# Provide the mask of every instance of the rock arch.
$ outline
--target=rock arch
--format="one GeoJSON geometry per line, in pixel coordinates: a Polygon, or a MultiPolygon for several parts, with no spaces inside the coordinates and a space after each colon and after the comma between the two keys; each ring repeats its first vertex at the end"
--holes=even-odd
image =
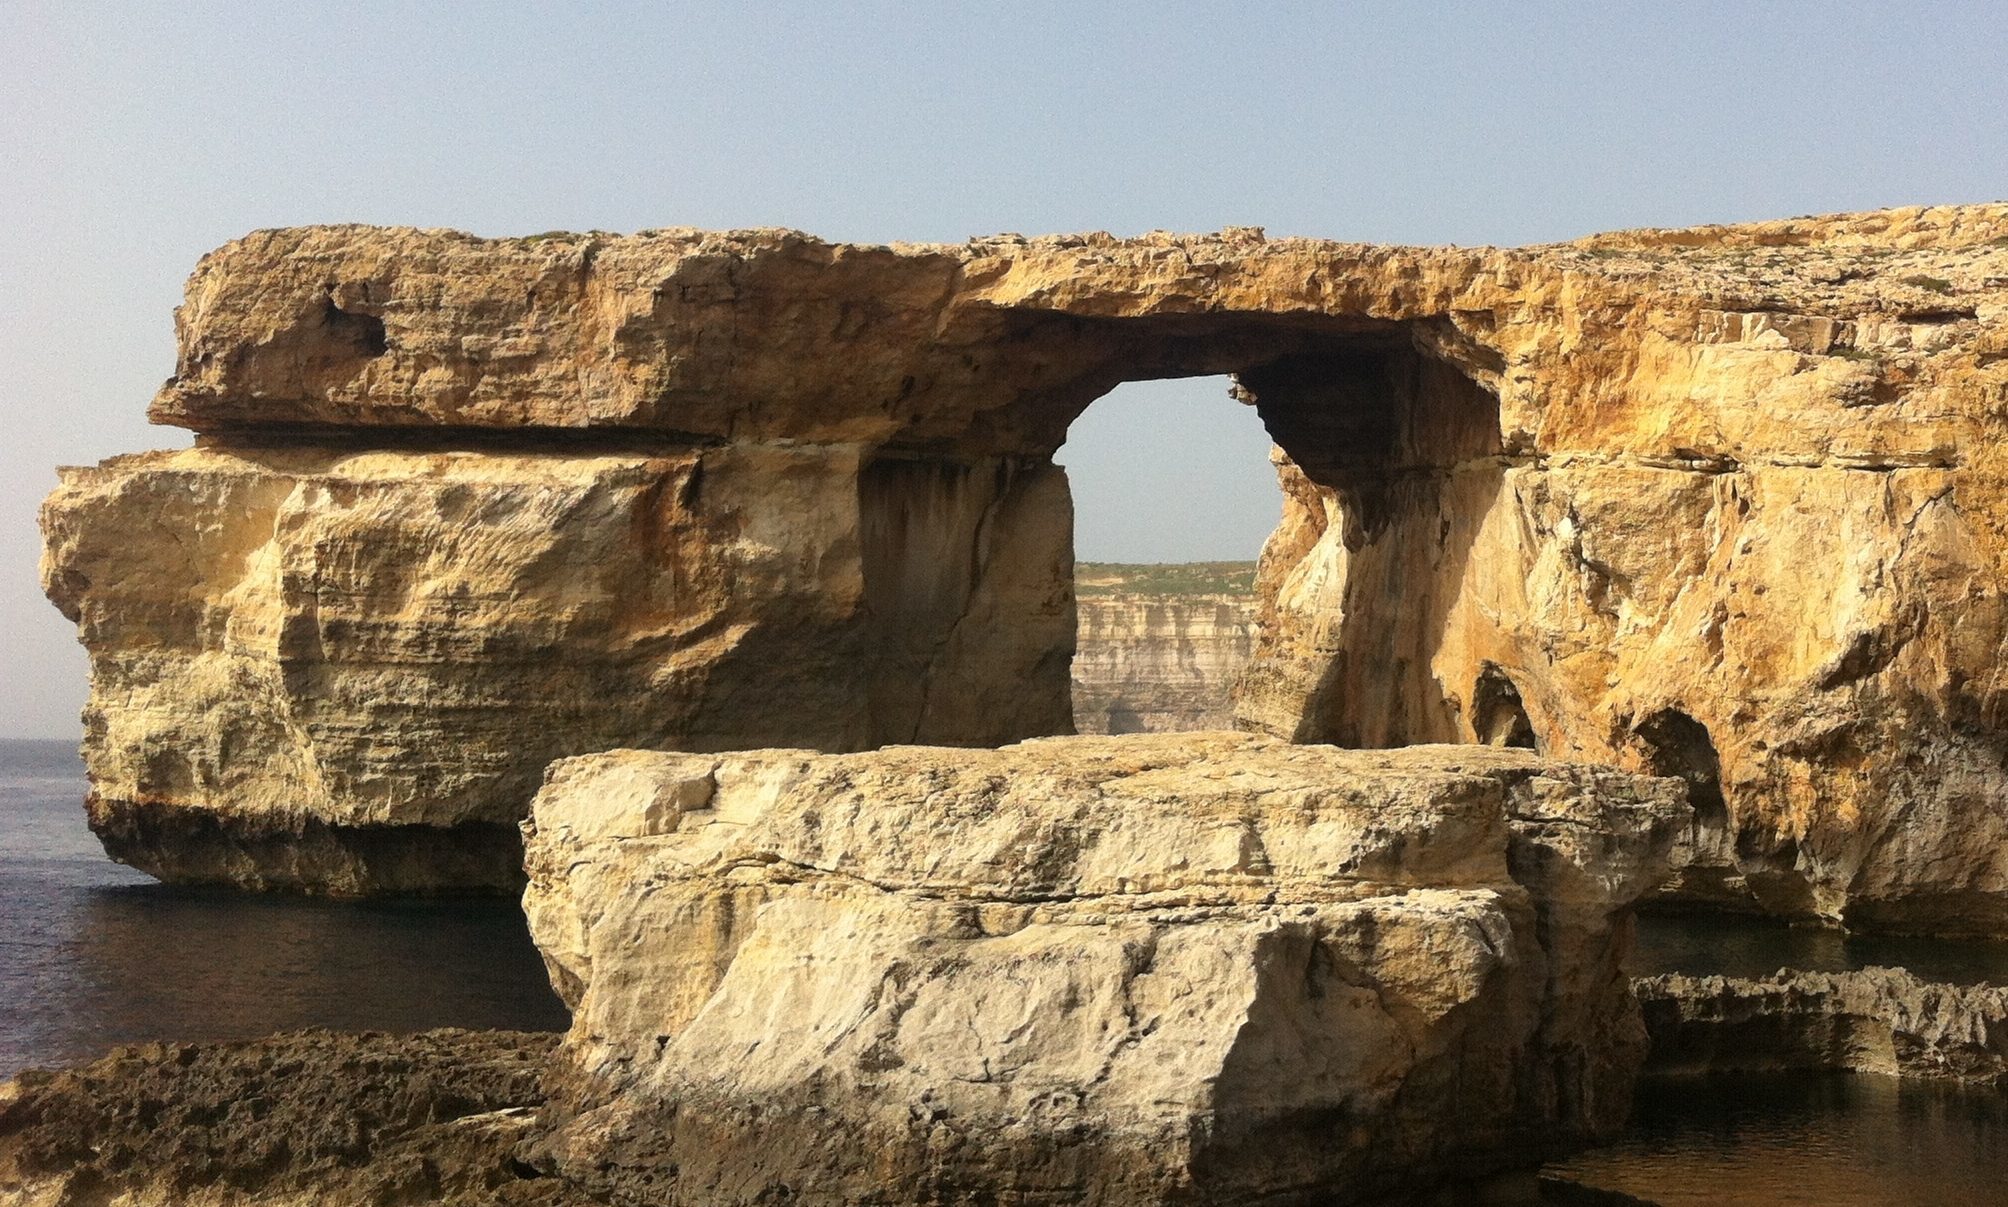
{"type": "MultiPolygon", "coordinates": [[[[861,748],[891,742],[992,744],[1064,728],[1073,619],[1066,485],[1050,458],[1078,413],[1121,380],[1234,372],[1280,446],[1286,518],[1262,555],[1262,636],[1239,700],[1241,724],[1291,738],[1363,746],[1479,739],[1486,667],[1511,683],[1546,755],[1643,767],[1647,755],[1625,723],[1676,699],[1718,753],[1734,861],[1764,851],[1766,875],[1796,877],[1807,913],[2001,930],[2008,915],[2008,674],[2000,516],[2008,513],[1999,402],[2008,207],[1981,205],[1610,236],[1539,249],[1383,248],[1227,232],[1212,236],[992,238],[957,246],[846,247],[787,232],[665,231],[486,240],[444,231],[339,227],[257,232],[203,259],[177,318],[180,358],[151,415],[198,432],[198,448],[71,471],[45,509],[45,584],[91,646],[95,690],[87,746],[102,834],[191,810],[245,833],[225,879],[360,891],[399,886],[387,860],[338,867],[263,857],[305,832],[512,825],[550,757],[617,746],[861,748]]],[[[123,854],[168,876],[225,865],[157,850],[123,854]]]]}
{"type": "Polygon", "coordinates": [[[1653,775],[1677,777],[1686,783],[1689,803],[1700,825],[1718,831],[1726,829],[1728,822],[1719,756],[1706,727],[1681,709],[1663,707],[1636,724],[1635,731],[1645,750],[1645,768],[1653,775]]]}
{"type": "MultiPolygon", "coordinates": [[[[884,651],[879,699],[905,702],[899,720],[878,732],[888,740],[986,740],[980,724],[920,722],[918,717],[965,705],[994,727],[1000,706],[1023,708],[1029,695],[1045,702],[1037,717],[1026,712],[1025,732],[1063,732],[1050,707],[1062,694],[1062,666],[1041,660],[1018,680],[997,680],[993,670],[1007,661],[995,644],[968,645],[972,627],[998,638],[1020,625],[1001,596],[1028,610],[1039,606],[1023,587],[1042,580],[1054,600],[1073,563],[1063,476],[1049,463],[1068,426],[1098,397],[1125,381],[1231,374],[1240,400],[1254,407],[1283,457],[1279,470],[1327,501],[1333,547],[1346,559],[1345,623],[1333,651],[1304,665],[1257,664],[1249,691],[1263,709],[1249,723],[1300,738],[1371,746],[1454,739],[1453,709],[1426,669],[1469,542],[1498,488],[1504,468],[1497,397],[1420,338],[1416,322],[1296,322],[1233,314],[1154,319],[1106,319],[1081,327],[1032,327],[1009,344],[1019,365],[1076,356],[1086,367],[1018,397],[1000,416],[999,425],[1024,434],[1023,447],[1010,456],[962,459],[894,445],[864,467],[866,577],[884,651]],[[945,657],[953,693],[914,689],[940,679],[945,657]]],[[[1041,612],[1033,640],[1053,641],[1075,614],[1068,606],[1041,612]]]]}

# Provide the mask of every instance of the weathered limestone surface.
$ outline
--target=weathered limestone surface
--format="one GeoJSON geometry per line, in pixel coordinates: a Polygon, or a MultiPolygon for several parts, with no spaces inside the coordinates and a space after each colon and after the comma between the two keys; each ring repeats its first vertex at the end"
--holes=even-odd
{"type": "Polygon", "coordinates": [[[1075,655],[1072,665],[1072,706],[1076,732],[1087,734],[1188,731],[1233,728],[1232,689],[1252,653],[1255,640],[1255,601],[1250,595],[1083,595],[1079,596],[1075,655]]]}
{"type": "Polygon", "coordinates": [[[712,749],[794,743],[842,750],[897,741],[996,742],[1065,727],[1070,601],[1065,587],[1066,495],[1057,472],[994,464],[964,477],[900,470],[897,501],[862,499],[856,452],[733,445],[651,453],[426,452],[290,446],[143,454],[72,472],[45,510],[50,594],[76,621],[92,656],[95,693],[86,715],[92,822],[113,855],[166,878],[347,893],[515,885],[521,880],[517,824],[547,762],[566,753],[623,745],[712,749]],[[996,699],[981,689],[1008,668],[1027,690],[996,699]]]}
{"type": "Polygon", "coordinates": [[[1264,557],[1262,635],[1237,708],[1241,724],[1295,739],[1379,747],[1419,741],[1532,743],[1545,755],[1683,775],[1698,812],[1675,893],[1867,927],[2008,933],[2008,612],[2001,597],[2008,519],[2008,207],[1996,203],[1618,235],[1526,250],[1374,247],[1230,231],[1216,236],[989,238],[958,246],[847,247],[776,231],[484,240],[446,231],[333,227],[256,233],[204,258],[179,313],[180,363],[152,413],[203,433],[204,448],[76,472],[48,503],[47,583],[95,651],[90,763],[112,847],[164,874],[355,889],[409,881],[441,823],[518,817],[544,758],[616,745],[861,748],[887,741],[991,743],[1064,730],[1072,618],[1067,492],[1049,457],[1080,409],[1122,379],[1233,372],[1276,439],[1289,508],[1264,557]],[[578,484],[605,463],[664,465],[668,488],[607,487],[602,522],[521,481],[468,508],[440,557],[410,545],[446,454],[578,484]],[[252,478],[295,502],[296,526],[251,530],[232,509],[252,478]],[[112,535],[164,506],[183,545],[121,554],[112,535]],[[651,612],[617,640],[584,631],[637,598],[651,612]],[[410,743],[379,722],[424,714],[410,743]],[[351,457],[383,468],[351,489],[351,457]],[[629,708],[602,696],[647,684],[629,708]]]}
{"type": "Polygon", "coordinates": [[[1287,513],[1264,556],[1264,635],[1242,697],[1242,718],[1279,733],[1369,746],[1435,740],[1522,740],[1549,754],[1684,775],[1697,786],[1691,868],[1674,892],[1868,928],[1998,932],[2008,925],[2008,748],[2003,745],[2003,404],[2008,401],[2008,253],[2001,207],[1602,236],[1572,246],[1566,293],[1456,321],[1504,358],[1496,374],[1477,377],[1500,397],[1497,453],[1384,487],[1393,504],[1346,486],[1280,432],[1287,513]],[[1596,282],[1575,275],[1583,259],[1596,263],[1596,282]]]}
{"type": "Polygon", "coordinates": [[[1784,970],[1763,980],[1666,974],[1635,982],[1652,1042],[1649,1070],[1675,1074],[1721,1071],[1768,1071],[1811,1068],[2008,1085],[2008,988],[1989,985],[1958,985],[1922,980],[1904,969],[1878,967],[1838,973],[1818,973],[1784,970]]]}
{"type": "Polygon", "coordinates": [[[1612,1131],[1624,1115],[1645,1040],[1619,960],[1629,937],[1628,906],[1660,876],[1683,811],[1680,784],[1472,746],[1361,753],[1231,734],[1053,738],[985,752],[903,747],[847,756],[780,751],[701,755],[619,751],[555,764],[527,822],[531,930],[575,1016],[554,1077],[553,1126],[531,1158],[603,1198],[678,1202],[1371,1203],[1533,1165],[1612,1131]]]}

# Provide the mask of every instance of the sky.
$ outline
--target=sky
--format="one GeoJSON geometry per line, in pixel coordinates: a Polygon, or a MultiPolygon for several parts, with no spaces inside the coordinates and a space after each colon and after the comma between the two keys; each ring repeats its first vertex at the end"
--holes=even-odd
{"type": "MultiPolygon", "coordinates": [[[[1615,228],[1734,221],[1905,204],[2008,199],[2008,23],[1991,3],[1241,3],[681,4],[90,3],[86,0],[0,0],[0,712],[0,736],[75,736],[86,686],[73,631],[39,594],[34,513],[58,466],[187,440],[144,423],[144,404],[173,366],[171,310],[201,253],[253,228],[333,221],[448,226],[493,236],[561,229],[787,226],[846,241],[957,240],[988,233],[1265,227],[1272,233],[1392,242],[1520,244],[1615,228]]],[[[1128,386],[1087,412],[1062,452],[1081,498],[1080,556],[1113,561],[1251,557],[1278,507],[1259,428],[1215,380],[1128,386]],[[1152,500],[1185,499],[1175,523],[1152,500]]]]}

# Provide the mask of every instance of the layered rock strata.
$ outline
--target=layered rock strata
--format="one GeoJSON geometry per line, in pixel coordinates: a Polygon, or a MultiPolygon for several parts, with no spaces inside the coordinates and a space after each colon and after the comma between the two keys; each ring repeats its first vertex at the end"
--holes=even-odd
{"type": "MultiPolygon", "coordinates": [[[[94,653],[88,752],[100,826],[118,851],[163,875],[358,889],[405,883],[437,839],[518,818],[546,758],[622,744],[717,749],[781,742],[847,750],[896,741],[990,744],[1065,729],[1073,619],[1067,490],[1050,457],[1079,411],[1121,380],[1233,372],[1277,442],[1289,510],[1263,556],[1261,638],[1238,708],[1239,723],[1304,742],[1494,742],[1686,778],[1697,809],[1679,894],[1863,927],[2008,933],[2004,407],[2008,399],[2008,206],[1985,204],[1626,234],[1526,250],[1374,247],[1230,231],[1214,236],[989,238],[958,246],[846,247],[774,230],[480,239],[451,232],[344,227],[258,232],[203,259],[178,315],[179,361],[152,414],[200,432],[203,447],[74,472],[48,503],[45,580],[94,653]]],[[[506,855],[476,855],[445,879],[488,880],[506,855]]]]}
{"type": "Polygon", "coordinates": [[[675,1202],[1376,1203],[1525,1167],[1609,1133],[1622,1121],[1645,1040],[1619,960],[1628,937],[1627,907],[1661,875],[1684,808],[1679,783],[1552,763],[1527,752],[1452,746],[1365,753],[1216,734],[1048,739],[986,752],[904,747],[848,756],[789,751],[696,755],[619,751],[555,764],[527,822],[531,930],[575,1016],[554,1077],[553,1127],[529,1158],[602,1198],[675,1202]]]}
{"type": "Polygon", "coordinates": [[[1927,982],[1902,969],[1878,967],[1838,973],[1783,971],[1764,979],[1662,975],[1635,982],[1652,1042],[1648,1068],[1666,1074],[1817,1069],[2008,1085],[2008,987],[1927,982]]]}
{"type": "Polygon", "coordinates": [[[1072,665],[1072,709],[1076,732],[1086,735],[1233,729],[1232,689],[1252,652],[1255,640],[1255,607],[1252,595],[1161,595],[1109,594],[1080,596],[1075,654],[1072,665]]]}
{"type": "Polygon", "coordinates": [[[1056,469],[1016,471],[998,462],[968,476],[902,469],[864,473],[855,451],[741,445],[585,454],[487,448],[423,451],[289,443],[143,454],[72,472],[45,509],[48,585],[92,652],[94,695],[86,713],[91,822],[112,856],[171,880],[354,893],[518,886],[521,878],[517,824],[549,760],[619,744],[713,749],[784,744],[850,749],[909,739],[988,743],[1066,727],[1064,687],[1073,620],[1065,584],[1066,492],[1056,469]],[[1029,689],[1000,700],[981,687],[1010,667],[1029,689]]]}

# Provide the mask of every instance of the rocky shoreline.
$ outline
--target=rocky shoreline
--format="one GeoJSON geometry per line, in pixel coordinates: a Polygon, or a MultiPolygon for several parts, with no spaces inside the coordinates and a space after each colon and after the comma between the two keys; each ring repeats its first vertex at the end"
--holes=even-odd
{"type": "Polygon", "coordinates": [[[21,1202],[69,1202],[123,1169],[137,1202],[168,1201],[198,1181],[261,1202],[301,1195],[512,1202],[834,1204],[887,1201],[1135,1204],[1323,1203],[1340,1186],[1358,1203],[1400,1203],[1483,1183],[1535,1192],[1538,1164],[1608,1137],[1621,1124],[1646,1044],[1622,965],[1629,907],[1660,878],[1685,812],[1681,785],[1474,745],[1355,752],[1231,733],[1045,739],[986,752],[909,746],[843,756],[779,750],[701,756],[623,750],[554,764],[526,825],[528,919],[574,1021],[565,1039],[466,1033],[352,1040],[320,1033],[249,1044],[154,1046],[69,1073],[25,1075],[0,1114],[0,1164],[21,1202]]]}
{"type": "MultiPolygon", "coordinates": [[[[536,1079],[557,1037],[524,1033],[435,1031],[403,1036],[313,1031],[219,1045],[158,1044],[119,1049],[88,1065],[60,1072],[30,1072],[0,1087],[0,1199],[14,1207],[394,1207],[626,1207],[662,1199],[593,1196],[539,1162],[540,1114],[547,1100],[536,1079]]],[[[1652,1207],[1643,1200],[1553,1177],[1529,1175],[1440,1188],[1429,1202],[1449,1207],[1481,1201],[1493,1207],[1652,1207]]]]}
{"type": "Polygon", "coordinates": [[[441,1203],[584,1207],[555,1179],[542,1178],[513,1156],[543,1103],[542,1071],[559,1037],[549,1034],[445,1030],[401,1036],[310,1031],[226,1044],[153,1044],[119,1049],[82,1068],[27,1072],[0,1087],[0,1201],[24,1207],[116,1204],[122,1207],[287,1207],[321,1204],[441,1203]]]}
{"type": "MultiPolygon", "coordinates": [[[[439,1031],[401,1036],[310,1031],[236,1043],[147,1045],[120,1049],[78,1069],[27,1072],[0,1087],[0,1201],[30,1207],[104,1203],[127,1207],[375,1207],[403,1203],[474,1207],[608,1207],[653,1202],[719,1201],[674,1194],[663,1183],[567,1175],[566,1147],[576,1075],[557,1034],[439,1031]]],[[[1855,1073],[2000,1087],[2008,1084],[2008,988],[1929,983],[1897,968],[1840,973],[1779,972],[1764,979],[1660,975],[1633,980],[1651,1045],[1641,1076],[1664,1080],[1725,1073],[1855,1073]]],[[[1524,1171],[1441,1184],[1433,1192],[1346,1202],[1651,1207],[1647,1200],[1524,1171]]],[[[764,1134],[741,1155],[757,1161],[775,1139],[764,1134]]],[[[921,1194],[907,1202],[953,1201],[954,1195],[921,1194]]]]}

